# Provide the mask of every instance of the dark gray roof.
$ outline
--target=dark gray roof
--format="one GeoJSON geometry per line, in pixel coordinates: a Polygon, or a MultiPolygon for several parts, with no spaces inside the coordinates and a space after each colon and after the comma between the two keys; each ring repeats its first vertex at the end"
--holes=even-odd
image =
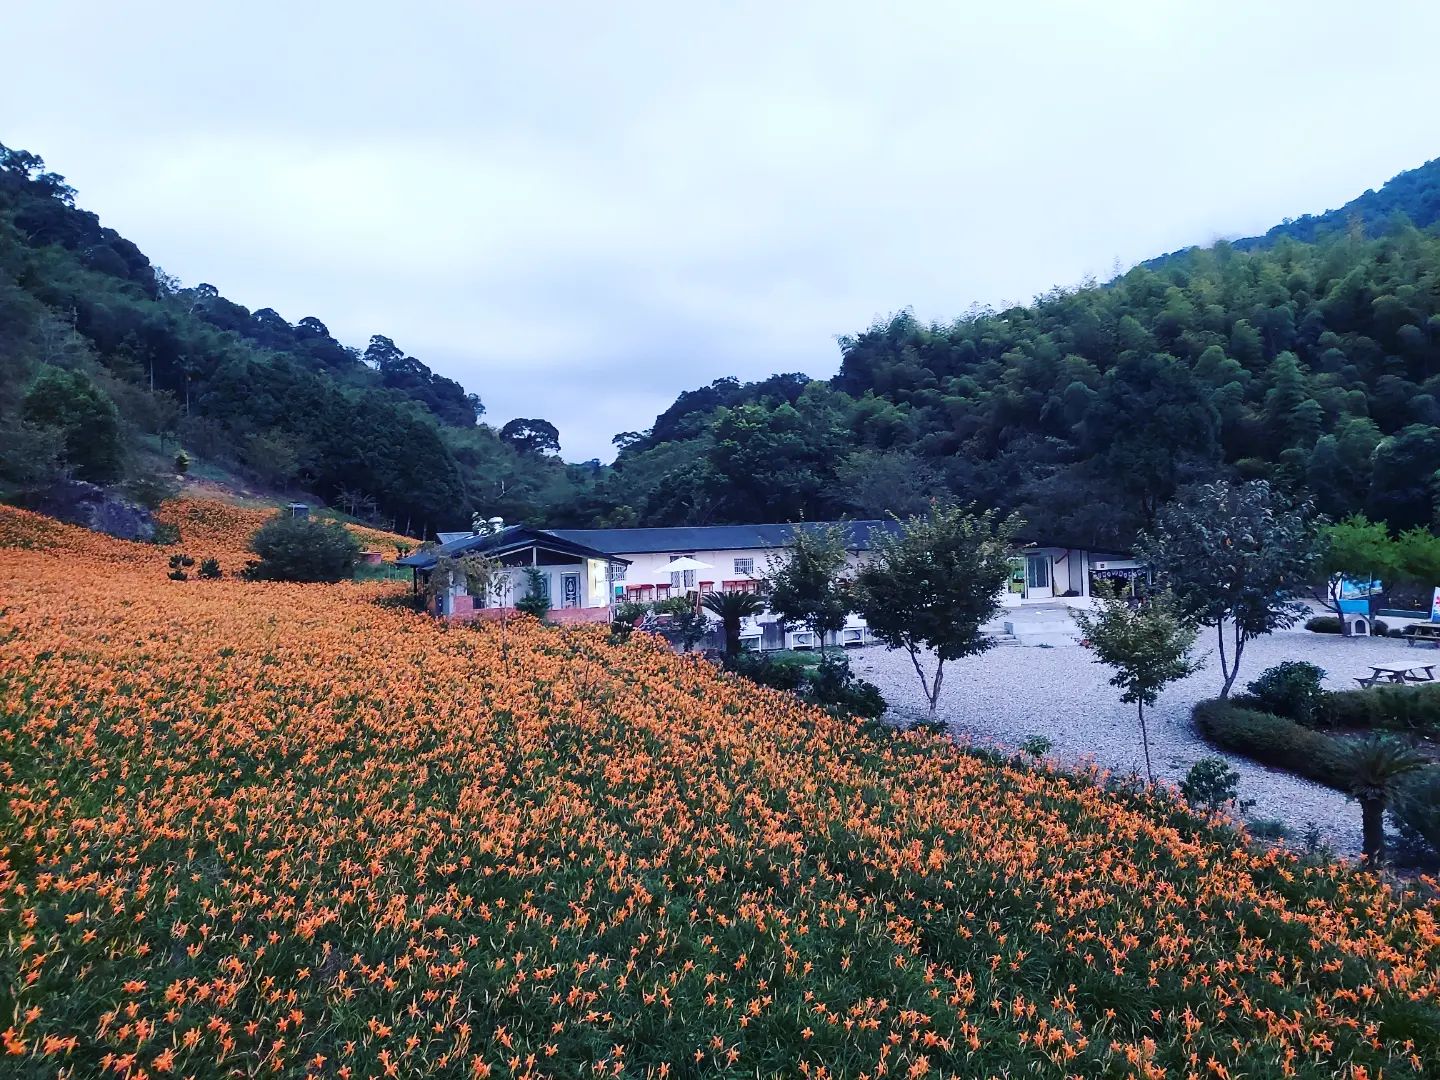
{"type": "Polygon", "coordinates": [[[396,561],[397,565],[423,570],[431,569],[441,556],[451,556],[463,554],[481,554],[496,558],[533,546],[539,546],[549,550],[585,558],[609,558],[609,553],[547,531],[525,526],[511,526],[494,533],[467,534],[436,547],[417,552],[396,561]]]}
{"type": "MultiPolygon", "coordinates": [[[[676,553],[692,551],[782,547],[789,545],[794,526],[786,524],[687,526],[620,529],[549,529],[551,535],[610,554],[639,553],[676,553]]],[[[850,534],[847,546],[852,550],[869,550],[872,529],[895,533],[900,527],[893,519],[845,522],[850,534]]],[[[801,523],[800,528],[815,529],[829,523],[801,523]]]]}

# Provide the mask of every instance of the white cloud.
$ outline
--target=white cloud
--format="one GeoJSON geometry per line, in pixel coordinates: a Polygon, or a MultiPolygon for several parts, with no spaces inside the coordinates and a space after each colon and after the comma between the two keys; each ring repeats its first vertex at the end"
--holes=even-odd
{"type": "Polygon", "coordinates": [[[481,394],[495,418],[542,414],[558,424],[569,456],[606,455],[613,431],[644,426],[678,391],[723,375],[835,369],[834,337],[908,304],[923,317],[951,318],[972,303],[1012,301],[1179,246],[1260,230],[1286,216],[1328,208],[1439,152],[1431,114],[1440,79],[1430,54],[1440,14],[1431,4],[1395,4],[1359,20],[1343,2],[958,5],[766,4],[458,5],[424,14],[387,4],[116,6],[92,2],[27,6],[7,15],[12,85],[32,90],[9,104],[4,141],[42,153],[80,189],[81,199],[182,279],[211,281],[240,303],[320,318],[353,344],[379,331],[481,394]]]}

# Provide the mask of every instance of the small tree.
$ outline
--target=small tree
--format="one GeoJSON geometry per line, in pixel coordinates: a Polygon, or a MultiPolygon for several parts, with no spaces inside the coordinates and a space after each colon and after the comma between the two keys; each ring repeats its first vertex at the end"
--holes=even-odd
{"type": "Polygon", "coordinates": [[[1320,552],[1310,505],[1286,506],[1263,480],[1236,484],[1222,481],[1197,487],[1159,512],[1153,534],[1142,534],[1135,548],[1174,592],[1184,610],[1204,625],[1216,627],[1223,683],[1220,698],[1227,699],[1239,670],[1245,645],[1252,639],[1296,623],[1307,610],[1293,598],[1308,585],[1320,552]]]}
{"type": "Polygon", "coordinates": [[[514,607],[541,620],[547,619],[552,604],[546,592],[546,578],[536,567],[524,567],[527,589],[526,595],[515,601],[514,607]]]}
{"type": "Polygon", "coordinates": [[[741,651],[742,644],[740,634],[742,619],[762,613],[766,607],[763,599],[755,593],[735,591],[707,592],[702,599],[703,607],[721,618],[724,636],[724,651],[726,658],[732,658],[741,651]]]}
{"type": "Polygon", "coordinates": [[[1121,598],[1100,598],[1098,611],[1071,613],[1083,635],[1082,643],[1095,653],[1095,661],[1115,669],[1109,683],[1123,690],[1121,702],[1136,704],[1148,779],[1154,781],[1144,708],[1154,705],[1163,687],[1196,671],[1201,665],[1188,657],[1198,633],[1194,620],[1183,614],[1173,598],[1161,593],[1134,610],[1121,598]]]}
{"type": "Polygon", "coordinates": [[[257,580],[334,583],[351,577],[361,548],[360,542],[343,525],[311,519],[278,516],[268,520],[250,539],[248,548],[260,558],[245,571],[245,576],[257,580]]]}
{"type": "Polygon", "coordinates": [[[824,650],[827,637],[843,628],[852,605],[842,578],[847,562],[848,529],[844,524],[808,525],[802,522],[792,525],[791,545],[769,557],[767,566],[768,606],[788,623],[804,626],[818,636],[820,649],[824,650]]]}
{"type": "Polygon", "coordinates": [[[1341,615],[1339,585],[1345,579],[1367,584],[1378,579],[1389,584],[1399,571],[1397,546],[1383,523],[1371,522],[1358,513],[1325,528],[1320,533],[1320,564],[1325,574],[1327,587],[1321,600],[1337,614],[1341,615]]]}
{"type": "Polygon", "coordinates": [[[1373,866],[1384,858],[1385,851],[1384,816],[1387,806],[1400,790],[1404,779],[1427,766],[1428,760],[1395,736],[1375,735],[1351,745],[1344,761],[1349,792],[1360,803],[1362,814],[1362,846],[1365,860],[1373,866]]]}
{"type": "Polygon", "coordinates": [[[1014,516],[1002,520],[992,511],[977,515],[959,507],[938,507],[928,515],[908,518],[896,534],[872,533],[872,558],[857,571],[854,594],[873,635],[890,647],[907,650],[933,715],[936,711],[946,662],[985,651],[994,644],[980,629],[999,612],[1001,591],[1010,573],[1009,553],[1021,522],[1014,516]],[[934,653],[934,673],[928,677],[920,657],[925,650],[934,653]]]}

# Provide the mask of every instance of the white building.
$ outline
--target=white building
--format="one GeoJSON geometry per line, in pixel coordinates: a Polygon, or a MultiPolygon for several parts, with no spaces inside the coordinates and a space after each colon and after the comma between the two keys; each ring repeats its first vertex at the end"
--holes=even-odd
{"type": "MultiPolygon", "coordinates": [[[[494,519],[478,532],[442,535],[443,544],[398,561],[414,570],[417,585],[441,557],[480,553],[510,568],[508,589],[486,597],[471,597],[461,584],[437,599],[435,614],[452,619],[486,618],[508,608],[529,589],[526,568],[533,569],[551,604],[551,619],[563,622],[604,622],[610,619],[612,606],[626,601],[646,603],[715,591],[761,591],[771,560],[791,543],[794,528],[820,528],[822,523],[794,526],[786,524],[695,526],[621,529],[539,529],[526,526],[504,527],[494,519]],[[673,571],[668,567],[682,559],[695,568],[673,571]]],[[[1127,586],[1144,573],[1142,565],[1127,557],[1064,547],[1033,545],[1017,551],[1009,584],[1001,599],[1005,606],[1047,605],[1086,606],[1102,580],[1127,586]]],[[[808,633],[781,626],[775,616],[763,615],[746,623],[742,636],[757,648],[805,647],[817,644],[808,633]]],[[[849,565],[858,566],[870,550],[872,533],[899,529],[894,521],[847,522],[849,565]]],[[[863,621],[854,615],[836,643],[857,644],[870,640],[863,621]]]]}
{"type": "Polygon", "coordinates": [[[1102,588],[1128,590],[1148,575],[1145,565],[1129,556],[1077,548],[1036,544],[1023,547],[1012,560],[1012,575],[1001,603],[1008,607],[1042,604],[1061,604],[1072,607],[1089,607],[1093,596],[1102,588]]]}

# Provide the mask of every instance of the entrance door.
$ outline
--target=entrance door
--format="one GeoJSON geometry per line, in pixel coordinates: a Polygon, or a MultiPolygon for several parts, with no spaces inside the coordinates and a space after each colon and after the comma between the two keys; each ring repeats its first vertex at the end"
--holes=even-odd
{"type": "Polygon", "coordinates": [[[1047,555],[1028,555],[1026,561],[1026,599],[1047,599],[1053,597],[1053,588],[1051,576],[1051,557],[1047,555]]]}
{"type": "Polygon", "coordinates": [[[581,606],[580,574],[576,573],[563,573],[562,578],[561,603],[562,608],[575,608],[581,606]]]}

